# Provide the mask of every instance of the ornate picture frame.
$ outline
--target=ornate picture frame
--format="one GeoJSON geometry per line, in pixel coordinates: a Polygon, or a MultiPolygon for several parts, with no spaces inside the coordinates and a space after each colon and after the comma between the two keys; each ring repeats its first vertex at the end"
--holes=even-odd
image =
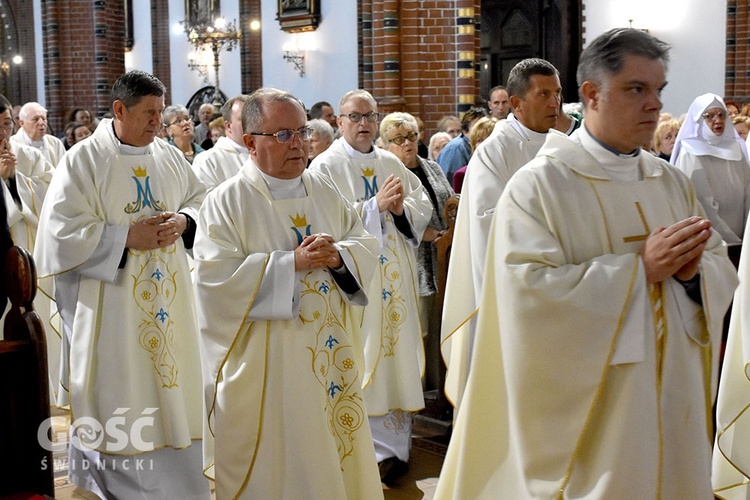
{"type": "Polygon", "coordinates": [[[185,18],[187,26],[212,25],[215,19],[220,16],[220,0],[185,0],[185,18]]]}
{"type": "Polygon", "coordinates": [[[277,18],[283,31],[294,33],[310,31],[317,29],[320,19],[320,0],[278,0],[278,11],[277,18]]]}

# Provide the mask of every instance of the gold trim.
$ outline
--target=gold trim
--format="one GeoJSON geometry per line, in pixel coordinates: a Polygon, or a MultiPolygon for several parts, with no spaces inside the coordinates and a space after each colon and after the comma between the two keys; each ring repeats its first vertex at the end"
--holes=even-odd
{"type": "Polygon", "coordinates": [[[564,498],[564,491],[568,484],[572,475],[575,462],[581,451],[584,438],[592,421],[595,411],[601,399],[608,373],[611,367],[611,361],[614,355],[618,339],[623,327],[628,306],[630,302],[635,284],[638,276],[639,263],[636,258],[632,273],[631,281],[618,322],[618,324],[613,338],[600,381],[586,419],[580,434],[575,448],[570,460],[566,473],[558,490],[558,499],[564,498]]]}
{"type": "Polygon", "coordinates": [[[267,371],[269,352],[270,321],[266,321],[266,335],[265,344],[264,363],[263,378],[259,416],[257,432],[257,437],[255,443],[255,448],[253,454],[247,473],[243,482],[239,489],[233,498],[238,499],[246,487],[253,470],[258,454],[262,432],[265,401],[266,394],[267,371]]]}

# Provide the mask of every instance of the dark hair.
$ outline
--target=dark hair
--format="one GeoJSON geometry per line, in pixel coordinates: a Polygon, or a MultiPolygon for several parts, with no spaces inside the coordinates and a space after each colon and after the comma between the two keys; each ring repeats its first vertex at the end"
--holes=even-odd
{"type": "Polygon", "coordinates": [[[333,108],[327,101],[321,101],[314,104],[310,109],[309,113],[311,118],[315,119],[316,118],[321,118],[323,114],[322,109],[325,106],[333,108]]]}
{"type": "Polygon", "coordinates": [[[122,102],[128,110],[146,96],[155,96],[160,97],[166,95],[166,89],[162,82],[152,75],[142,71],[135,70],[127,73],[118,78],[113,86],[110,101],[110,110],[114,111],[112,105],[117,100],[122,102]]]}
{"type": "Polygon", "coordinates": [[[461,122],[461,128],[464,133],[468,133],[470,126],[471,122],[477,119],[487,116],[487,112],[484,108],[478,107],[473,107],[468,110],[462,117],[461,122]]]}
{"type": "Polygon", "coordinates": [[[6,110],[10,110],[12,115],[12,110],[13,106],[10,102],[4,95],[0,94],[0,113],[4,113],[6,110]]]}
{"type": "MultiPolygon", "coordinates": [[[[591,81],[601,87],[605,86],[611,76],[615,75],[621,71],[623,66],[625,57],[629,55],[641,56],[650,59],[660,59],[666,68],[669,58],[668,53],[670,46],[666,43],[641,30],[630,28],[617,28],[608,31],[597,37],[581,54],[576,76],[579,89],[584,82],[591,81]]],[[[585,104],[585,100],[581,95],[581,101],[585,104]]]]}
{"type": "Polygon", "coordinates": [[[535,75],[552,76],[559,76],[558,70],[550,63],[544,59],[534,58],[529,58],[521,61],[514,66],[509,73],[506,90],[510,96],[516,96],[524,98],[531,85],[531,77],[535,75]]]}

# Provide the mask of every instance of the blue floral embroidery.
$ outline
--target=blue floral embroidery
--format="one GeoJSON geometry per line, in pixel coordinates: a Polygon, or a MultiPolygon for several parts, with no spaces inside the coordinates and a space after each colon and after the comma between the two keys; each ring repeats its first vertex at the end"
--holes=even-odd
{"type": "Polygon", "coordinates": [[[170,315],[162,308],[161,307],[158,313],[156,313],[155,318],[158,318],[163,324],[168,316],[170,315]]]}
{"type": "Polygon", "coordinates": [[[332,349],[334,347],[334,343],[339,345],[339,341],[331,335],[330,334],[327,340],[326,339],[325,345],[330,349],[332,349]]]}
{"type": "Polygon", "coordinates": [[[153,273],[151,275],[152,278],[156,278],[157,281],[160,281],[163,276],[164,276],[162,272],[158,269],[155,269],[157,270],[153,273]]]}
{"type": "Polygon", "coordinates": [[[319,287],[319,291],[325,294],[327,294],[327,293],[330,289],[329,285],[325,282],[323,282],[319,287]]]}
{"type": "Polygon", "coordinates": [[[383,289],[382,292],[383,300],[385,301],[392,295],[391,292],[390,292],[385,289],[383,289]]]}
{"type": "Polygon", "coordinates": [[[329,387],[328,392],[331,398],[335,397],[335,396],[337,389],[340,393],[343,389],[338,385],[334,384],[332,380],[329,387]]]}

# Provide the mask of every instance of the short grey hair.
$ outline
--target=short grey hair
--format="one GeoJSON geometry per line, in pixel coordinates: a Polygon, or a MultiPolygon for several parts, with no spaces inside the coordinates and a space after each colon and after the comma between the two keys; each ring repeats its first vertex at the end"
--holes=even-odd
{"type": "Polygon", "coordinates": [[[22,106],[19,112],[19,120],[26,120],[32,108],[38,107],[42,109],[45,114],[47,113],[47,109],[42,106],[37,102],[28,102],[22,106]]]}
{"type": "Polygon", "coordinates": [[[342,97],[339,103],[339,108],[338,113],[341,114],[341,110],[346,103],[350,100],[355,98],[359,98],[367,100],[371,103],[374,111],[377,111],[378,108],[377,103],[373,96],[368,91],[361,89],[357,89],[348,92],[342,97]]]}
{"type": "Polygon", "coordinates": [[[180,115],[190,116],[188,111],[186,107],[180,104],[172,105],[165,108],[162,114],[163,118],[163,123],[165,126],[169,126],[170,122],[176,117],[180,115]]]}
{"type": "Polygon", "coordinates": [[[419,128],[415,118],[411,114],[403,112],[395,112],[387,115],[382,119],[379,130],[381,139],[384,146],[389,146],[391,139],[388,133],[393,129],[402,126],[414,132],[419,132],[419,128]]]}
{"type": "Polygon", "coordinates": [[[332,143],[334,139],[334,131],[332,126],[326,121],[318,118],[307,121],[307,127],[309,128],[320,137],[328,137],[332,143]]]}
{"type": "Polygon", "coordinates": [[[243,130],[246,134],[259,131],[263,120],[263,110],[265,106],[273,102],[286,102],[295,103],[302,107],[303,114],[306,109],[302,101],[290,93],[275,88],[265,87],[257,90],[249,96],[243,107],[242,116],[242,122],[243,130]]]}
{"type": "MultiPolygon", "coordinates": [[[[654,60],[658,59],[662,61],[666,69],[669,59],[669,52],[670,46],[666,43],[641,30],[630,28],[617,28],[608,31],[597,37],[581,54],[576,74],[579,91],[584,82],[590,81],[605,89],[610,78],[620,72],[624,64],[625,57],[629,55],[639,56],[654,60]]],[[[580,95],[581,101],[585,104],[585,99],[580,95]]]]}

